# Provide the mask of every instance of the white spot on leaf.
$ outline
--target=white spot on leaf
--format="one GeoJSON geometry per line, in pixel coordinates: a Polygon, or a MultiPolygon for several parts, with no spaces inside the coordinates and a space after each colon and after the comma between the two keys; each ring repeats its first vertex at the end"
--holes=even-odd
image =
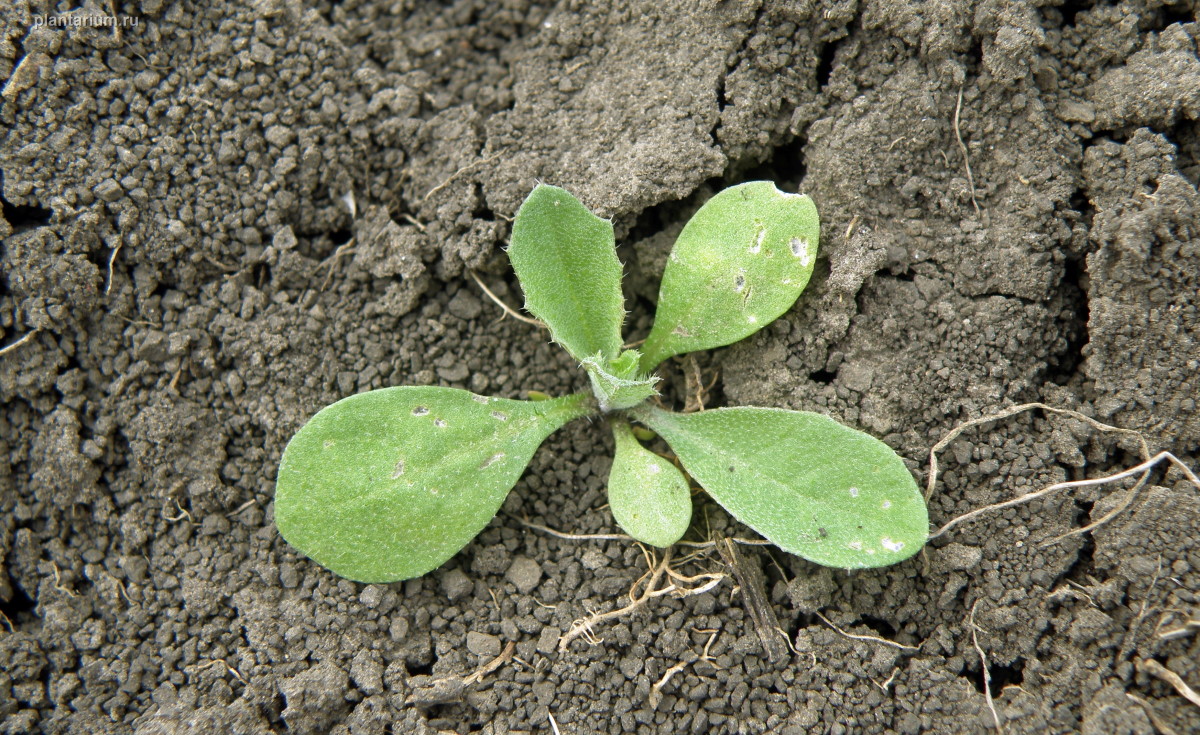
{"type": "Polygon", "coordinates": [[[891,552],[900,552],[904,547],[904,542],[891,540],[889,537],[883,537],[880,543],[885,549],[891,552]]]}
{"type": "Polygon", "coordinates": [[[884,499],[886,500],[882,501],[881,507],[884,511],[885,510],[889,509],[892,505],[891,501],[884,499]]]}
{"type": "Polygon", "coordinates": [[[766,235],[766,230],[760,224],[755,243],[749,248],[748,252],[751,254],[758,254],[760,251],[766,235]]]}
{"type": "Polygon", "coordinates": [[[480,465],[480,469],[484,469],[501,460],[506,456],[504,452],[498,452],[485,460],[480,465]]]}
{"type": "Polygon", "coordinates": [[[848,547],[853,550],[857,551],[861,551],[863,547],[862,541],[856,541],[848,542],[848,547]]]}
{"type": "Polygon", "coordinates": [[[747,316],[747,322],[751,324],[756,324],[758,321],[756,316],[752,314],[748,315],[747,316]]]}
{"type": "Polygon", "coordinates": [[[434,421],[435,427],[440,428],[444,428],[447,426],[447,422],[443,419],[439,418],[434,421]]]}
{"type": "Polygon", "coordinates": [[[501,421],[506,421],[508,418],[507,414],[499,411],[493,411],[491,414],[492,418],[501,421]]]}
{"type": "Polygon", "coordinates": [[[405,470],[405,464],[404,460],[399,460],[396,464],[392,475],[392,479],[396,479],[403,475],[405,470]]]}
{"type": "Polygon", "coordinates": [[[746,285],[746,280],[743,274],[739,273],[735,279],[735,292],[741,293],[746,285]]]}
{"type": "Polygon", "coordinates": [[[429,408],[422,406],[418,406],[412,409],[412,414],[415,416],[423,416],[429,414],[429,408]]]}
{"type": "Polygon", "coordinates": [[[335,445],[335,441],[331,439],[328,439],[323,442],[323,449],[329,449],[335,445]]]}
{"type": "Polygon", "coordinates": [[[471,396],[473,400],[478,403],[484,404],[488,403],[488,398],[480,395],[475,394],[471,396]]]}
{"type": "Polygon", "coordinates": [[[855,498],[859,496],[859,491],[857,487],[850,487],[848,492],[850,496],[855,498]]]}
{"type": "Polygon", "coordinates": [[[655,463],[651,462],[647,468],[648,473],[653,475],[661,473],[661,467],[655,463]]]}

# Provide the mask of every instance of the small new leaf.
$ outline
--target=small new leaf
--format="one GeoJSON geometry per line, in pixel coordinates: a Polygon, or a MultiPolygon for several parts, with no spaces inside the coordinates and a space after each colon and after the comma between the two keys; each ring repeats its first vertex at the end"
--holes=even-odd
{"type": "Polygon", "coordinates": [[[627,421],[613,418],[611,422],[616,446],[614,459],[608,481],[608,497],[611,510],[618,524],[635,539],[659,547],[667,547],[679,540],[686,531],[691,521],[692,507],[689,486],[682,474],[672,463],[645,449],[634,436],[627,421]]]}
{"type": "Polygon", "coordinates": [[[634,350],[626,350],[617,360],[607,362],[598,357],[583,360],[582,364],[587,371],[595,394],[602,412],[630,408],[639,404],[656,394],[655,385],[660,379],[656,376],[643,377],[637,374],[639,353],[634,350]]]}
{"type": "Polygon", "coordinates": [[[648,372],[672,355],[726,345],[755,333],[788,310],[806,287],[815,263],[819,236],[819,217],[810,197],[781,192],[769,181],[755,181],[725,189],[708,200],[685,225],[674,246],[663,275],[653,329],[643,347],[642,369],[648,372]]]}
{"type": "Polygon", "coordinates": [[[606,360],[616,359],[621,345],[620,330],[624,316],[621,288],[621,264],[617,258],[612,223],[594,215],[577,199],[564,189],[539,183],[521,206],[514,221],[508,255],[526,297],[526,308],[546,324],[553,338],[579,361],[599,354],[606,360]]]}
{"type": "Polygon", "coordinates": [[[343,577],[361,582],[382,583],[420,576],[441,565],[479,533],[494,516],[544,438],[570,420],[593,412],[593,403],[583,394],[537,402],[482,397],[463,390],[437,387],[395,387],[353,395],[321,410],[292,438],[283,455],[278,474],[275,502],[275,523],[284,538],[303,553],[343,577]]]}
{"type": "Polygon", "coordinates": [[[878,567],[897,563],[917,553],[926,541],[929,520],[923,498],[905,464],[885,443],[817,413],[750,407],[722,408],[690,414],[676,414],[645,406],[633,413],[666,440],[691,476],[731,514],[781,548],[822,565],[846,568],[878,567]]]}

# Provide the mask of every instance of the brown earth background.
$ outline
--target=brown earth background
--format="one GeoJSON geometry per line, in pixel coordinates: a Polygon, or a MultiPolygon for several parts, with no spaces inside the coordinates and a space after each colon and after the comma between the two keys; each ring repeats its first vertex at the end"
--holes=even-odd
{"type": "MultiPolygon", "coordinates": [[[[0,733],[641,733],[960,733],[997,729],[983,690],[986,676],[1006,733],[1200,733],[1200,710],[1145,668],[1149,658],[1200,688],[1200,602],[1200,494],[1176,472],[1156,471],[1130,508],[1096,531],[1054,540],[1119,508],[1129,485],[1085,488],[979,517],[895,568],[844,573],[763,548],[745,549],[795,652],[769,661],[732,580],[686,598],[665,594],[559,651],[558,637],[589,612],[618,609],[647,563],[631,542],[564,539],[530,529],[519,518],[577,534],[616,532],[603,495],[612,441],[597,425],[574,423],[548,440],[489,529],[438,571],[405,583],[369,586],[340,580],[287,547],[272,525],[273,478],[284,443],[318,408],[350,393],[399,384],[455,386],[506,397],[585,389],[585,375],[535,327],[500,316],[470,274],[514,305],[522,300],[503,251],[516,207],[538,179],[565,187],[617,226],[632,340],[648,332],[659,275],[676,232],[706,197],[730,184],[761,178],[812,195],[823,217],[822,256],[810,287],[792,311],[748,341],[697,358],[710,405],[769,405],[821,411],[885,439],[924,481],[928,448],[957,424],[1023,401],[1046,401],[1131,430],[1197,466],[1200,260],[1200,30],[1192,3],[994,0],[459,2],[25,2],[0,8],[0,270],[0,733]],[[89,17],[137,18],[135,28],[87,27],[89,17]],[[463,681],[513,642],[501,665],[463,687],[463,681]],[[817,613],[852,635],[885,637],[917,651],[839,635],[817,613]],[[77,27],[33,27],[50,16],[76,18],[77,27]]],[[[1138,442],[1037,410],[966,431],[944,454],[933,523],[1057,482],[1115,472],[1139,461],[1138,442]]],[[[699,494],[692,538],[751,534],[699,494]]],[[[687,364],[667,364],[665,401],[682,407],[687,364]]],[[[723,572],[720,556],[700,553],[679,568],[684,575],[723,572]]]]}

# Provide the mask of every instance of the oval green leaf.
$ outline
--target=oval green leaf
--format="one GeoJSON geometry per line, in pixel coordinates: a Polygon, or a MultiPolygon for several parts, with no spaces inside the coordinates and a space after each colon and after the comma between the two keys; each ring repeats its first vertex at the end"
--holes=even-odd
{"type": "Polygon", "coordinates": [[[353,395],[321,410],[291,439],[281,459],[275,495],[275,523],[282,536],[303,553],[340,576],[360,582],[381,583],[417,577],[438,567],[473,539],[490,522],[544,438],[568,421],[595,411],[590,398],[582,394],[538,402],[482,397],[463,390],[438,387],[395,387],[353,395]]]}
{"type": "Polygon", "coordinates": [[[725,189],[708,200],[687,223],[677,239],[664,271],[653,328],[643,348],[642,369],[648,372],[673,355],[730,344],[758,331],[790,308],[808,283],[816,258],[819,235],[819,217],[810,197],[783,192],[767,181],[755,181],[725,189]]]}
{"type": "Polygon", "coordinates": [[[690,414],[676,414],[648,407],[634,413],[668,442],[689,474],[731,514],[781,548],[821,565],[844,568],[866,568],[890,565],[910,557],[922,548],[928,535],[928,514],[922,495],[903,461],[883,442],[815,413],[752,407],[724,408],[690,414]]]}
{"type": "Polygon", "coordinates": [[[608,481],[609,504],[615,519],[622,529],[639,541],[659,547],[666,547],[680,540],[691,523],[692,507],[689,485],[681,472],[670,462],[644,448],[634,436],[628,424],[624,420],[615,419],[611,422],[616,445],[614,459],[608,481]]]}
{"type": "Polygon", "coordinates": [[[620,283],[622,268],[617,258],[612,223],[594,215],[576,198],[564,189],[540,183],[522,204],[515,218],[508,255],[527,299],[525,308],[545,323],[554,339],[579,361],[600,354],[606,361],[616,358],[621,346],[620,331],[624,316],[623,300],[620,283]]]}

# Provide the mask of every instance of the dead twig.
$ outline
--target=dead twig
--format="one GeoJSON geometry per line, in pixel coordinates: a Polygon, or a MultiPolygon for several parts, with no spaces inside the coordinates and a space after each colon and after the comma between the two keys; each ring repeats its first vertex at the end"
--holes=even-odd
{"type": "Polygon", "coordinates": [[[226,518],[231,518],[235,516],[244,510],[256,504],[256,499],[250,499],[245,502],[237,508],[230,512],[226,514],[226,518]]]}
{"type": "Polygon", "coordinates": [[[882,682],[876,682],[873,678],[871,683],[874,683],[886,694],[891,685],[894,683],[896,676],[900,671],[899,667],[894,667],[888,678],[882,682]]]}
{"type": "Polygon", "coordinates": [[[459,176],[479,166],[487,164],[501,157],[506,151],[502,150],[485,159],[479,159],[460,168],[441,183],[434,187],[426,193],[422,199],[422,204],[436,193],[444,189],[448,186],[459,176]]]}
{"type": "Polygon", "coordinates": [[[113,281],[113,271],[115,261],[122,247],[123,241],[118,238],[118,242],[110,254],[107,265],[107,274],[104,295],[109,296],[113,281]]]}
{"type": "Polygon", "coordinates": [[[516,642],[509,640],[501,653],[493,659],[482,666],[471,674],[464,678],[464,685],[469,686],[479,681],[485,676],[498,668],[512,658],[515,648],[516,642]]]}
{"type": "Polygon", "coordinates": [[[920,646],[910,646],[876,636],[850,633],[842,629],[833,623],[820,612],[814,613],[827,625],[840,635],[849,639],[878,643],[904,651],[913,652],[919,652],[920,646]]]}
{"type": "Polygon", "coordinates": [[[559,531],[544,525],[534,523],[526,519],[510,516],[520,524],[532,529],[540,531],[559,538],[570,540],[612,540],[633,541],[633,538],[624,534],[572,534],[559,531]]]}
{"type": "Polygon", "coordinates": [[[959,516],[949,521],[928,537],[930,541],[945,534],[952,528],[984,513],[1026,503],[1054,492],[1065,489],[1106,484],[1145,472],[1163,462],[1168,462],[1177,467],[1197,489],[1200,489],[1200,480],[1192,470],[1170,452],[1163,451],[1136,466],[1115,474],[1097,478],[1056,483],[1040,490],[1026,494],[1010,500],[982,507],[959,516]]]}
{"type": "Polygon", "coordinates": [[[959,88],[953,121],[953,126],[956,139],[959,147],[964,159],[964,165],[970,192],[971,200],[977,217],[981,217],[981,211],[977,200],[973,174],[970,164],[968,150],[963,140],[960,129],[960,118],[963,96],[963,91],[961,87],[959,88]]]}
{"type": "Polygon", "coordinates": [[[190,522],[194,522],[194,520],[190,513],[179,504],[178,500],[173,500],[176,506],[179,511],[179,515],[173,517],[167,514],[165,503],[161,513],[164,519],[170,522],[176,522],[184,519],[185,518],[190,522]]]}
{"type": "Polygon", "coordinates": [[[648,698],[648,702],[652,710],[656,709],[660,703],[662,698],[661,690],[675,674],[683,670],[689,663],[685,661],[681,661],[667,669],[659,680],[651,688],[648,698]]]}
{"type": "Polygon", "coordinates": [[[205,253],[202,258],[225,273],[235,273],[239,270],[237,266],[229,265],[218,260],[210,254],[205,253]]]}
{"type": "Polygon", "coordinates": [[[325,291],[329,286],[333,277],[333,273],[338,261],[342,256],[355,253],[354,248],[355,239],[352,236],[347,242],[337,247],[332,255],[317,266],[319,267],[328,267],[328,271],[320,290],[325,291]]]}
{"type": "Polygon", "coordinates": [[[1181,626],[1168,630],[1159,632],[1158,636],[1160,640],[1172,640],[1189,636],[1200,630],[1200,620],[1194,619],[1189,619],[1181,626]]]}
{"type": "Polygon", "coordinates": [[[1176,731],[1160,718],[1149,702],[1130,693],[1126,692],[1126,697],[1141,706],[1143,710],[1157,731],[1163,735],[1178,735],[1176,731]]]}
{"type": "Polygon", "coordinates": [[[1179,694],[1198,707],[1200,707],[1200,695],[1194,690],[1179,676],[1154,659],[1147,658],[1137,662],[1137,670],[1151,675],[1171,685],[1179,694]]]}
{"type": "Polygon", "coordinates": [[[694,354],[689,354],[682,358],[685,369],[685,387],[686,396],[685,406],[682,412],[686,414],[704,410],[704,394],[702,376],[698,363],[695,358],[694,354]]]}
{"type": "Polygon", "coordinates": [[[224,659],[213,659],[199,666],[197,670],[203,670],[219,664],[224,666],[226,670],[236,678],[245,686],[247,683],[243,676],[224,659]]]}
{"type": "Polygon", "coordinates": [[[38,327],[12,343],[0,349],[0,357],[11,351],[15,350],[30,340],[42,330],[38,327]]]}
{"type": "Polygon", "coordinates": [[[972,606],[968,623],[971,631],[973,646],[979,656],[981,664],[981,671],[983,679],[985,699],[992,716],[995,728],[998,733],[1004,733],[998,713],[995,707],[990,685],[990,675],[986,656],[978,642],[978,627],[975,622],[975,613],[980,601],[978,599],[972,606]]]}
{"type": "Polygon", "coordinates": [[[726,538],[717,543],[717,548],[741,590],[743,603],[751,617],[757,634],[769,661],[774,661],[784,658],[787,652],[785,646],[780,640],[780,634],[785,641],[789,637],[783,633],[777,617],[767,598],[762,570],[756,565],[746,564],[731,539],[726,538]]]}
{"type": "Polygon", "coordinates": [[[520,321],[542,328],[547,328],[545,323],[533,318],[524,316],[509,306],[495,294],[492,290],[488,288],[474,271],[469,271],[470,275],[488,297],[502,309],[505,314],[511,316],[520,321]]]}
{"type": "Polygon", "coordinates": [[[925,494],[925,501],[929,501],[935,489],[939,471],[937,455],[966,430],[973,427],[999,420],[1036,409],[1081,420],[1101,432],[1125,434],[1139,439],[1142,458],[1147,460],[1150,456],[1150,451],[1143,435],[1139,432],[1105,424],[1076,411],[1055,407],[1039,402],[1031,402],[1010,407],[982,417],[968,421],[954,428],[930,449],[930,471],[925,494]]]}

